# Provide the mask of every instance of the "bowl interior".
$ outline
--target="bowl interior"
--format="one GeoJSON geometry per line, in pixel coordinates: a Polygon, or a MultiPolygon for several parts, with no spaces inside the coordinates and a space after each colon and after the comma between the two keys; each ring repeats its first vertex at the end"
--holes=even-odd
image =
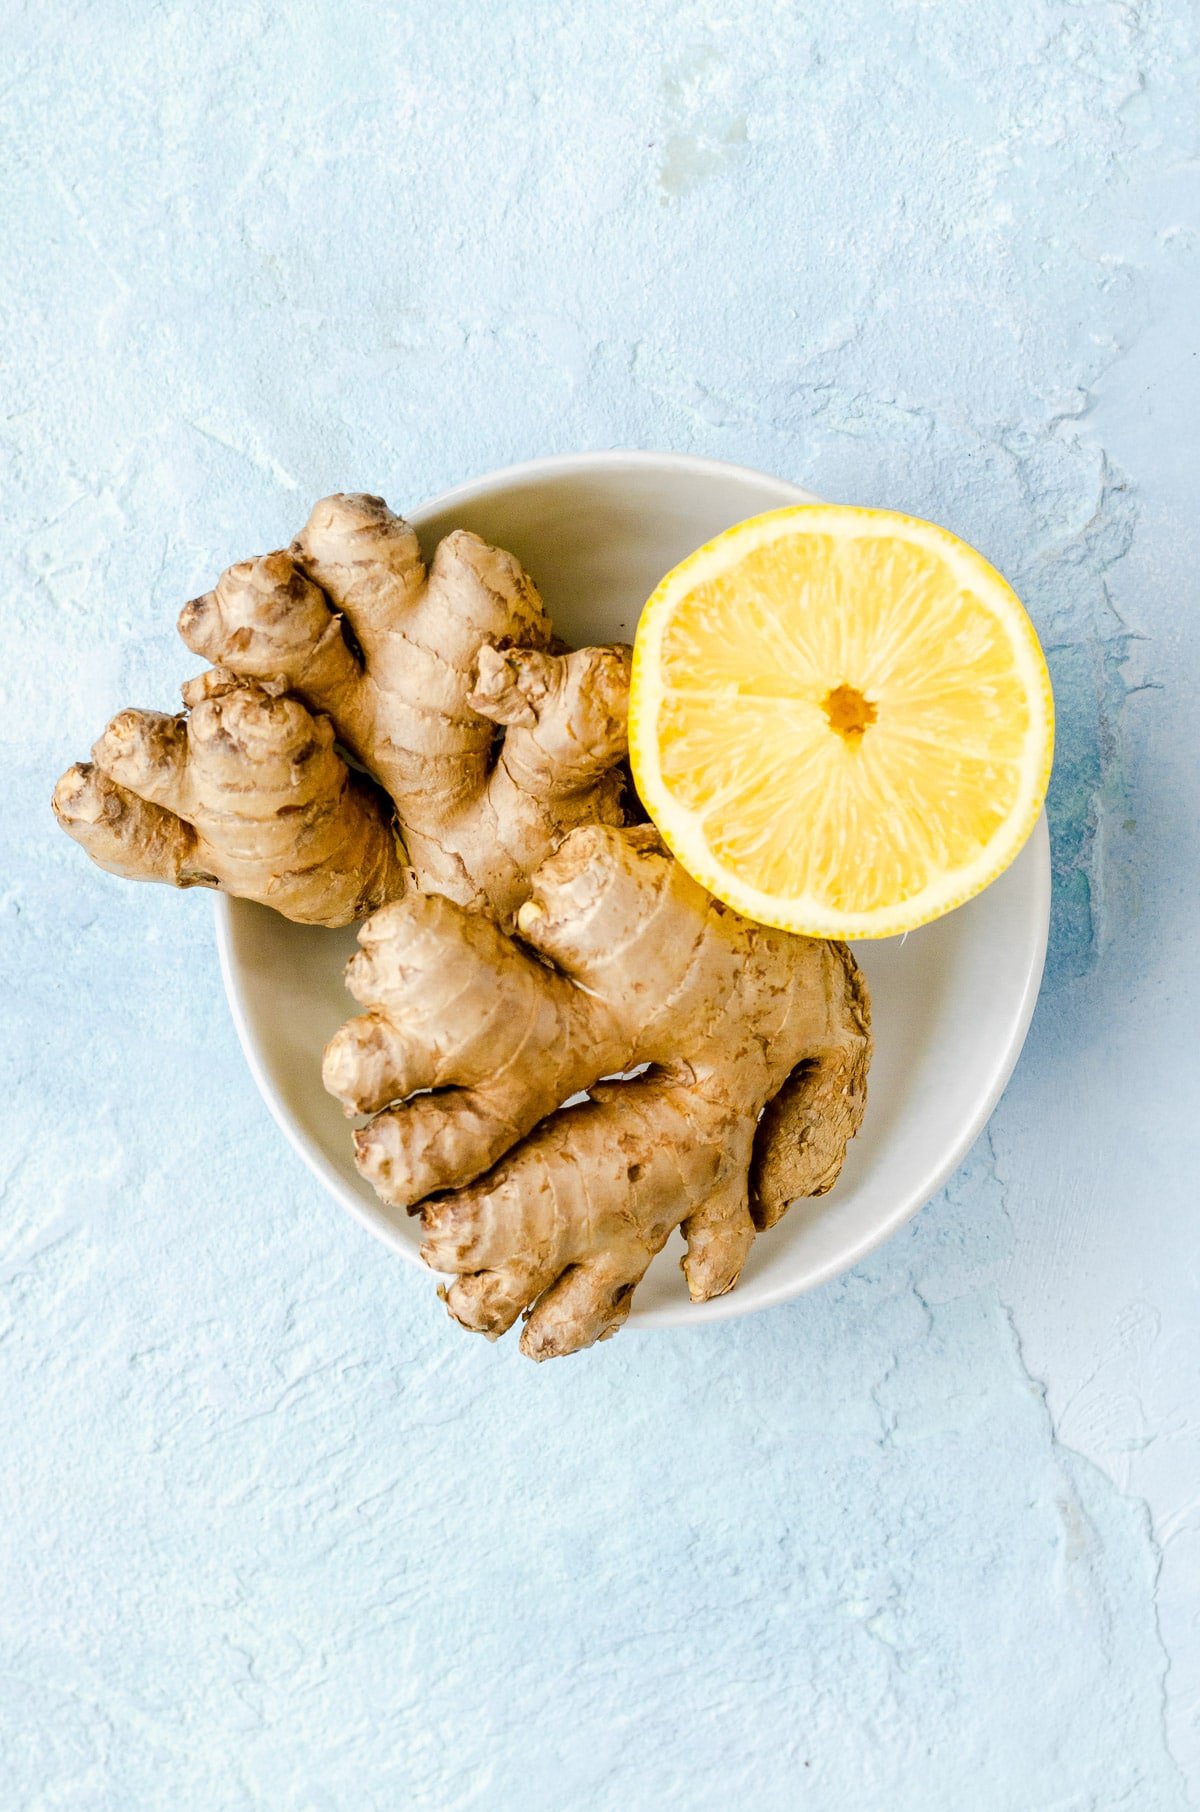
{"type": "MultiPolygon", "coordinates": [[[[755,1246],[737,1290],[709,1305],[689,1302],[678,1267],[680,1240],[669,1241],[637,1293],[632,1319],[645,1325],[698,1320],[745,1312],[788,1298],[846,1269],[910,1217],[948,1178],[978,1134],[1014,1067],[1032,1012],[1044,960],[1049,904],[1049,850],[1045,819],[1006,875],[968,905],[907,937],[855,946],[872,994],[876,1043],[865,1123],[832,1194],[798,1206],[755,1246]]],[[[464,526],[515,552],[538,582],[559,632],[575,643],[630,639],[642,604],[665,572],[706,539],[750,515],[812,496],[781,480],[723,464],[670,456],[614,454],[538,462],[461,487],[410,515],[428,555],[445,532],[464,526]]],[[[355,1009],[340,979],[355,935],[296,926],[260,906],[217,897],[217,926],[223,974],[237,1030],[257,1084],[284,1134],[334,1196],[392,1248],[418,1263],[416,1224],[380,1203],[354,1170],[347,1122],[320,1084],[320,1057],[326,1040],[355,1009]]]]}

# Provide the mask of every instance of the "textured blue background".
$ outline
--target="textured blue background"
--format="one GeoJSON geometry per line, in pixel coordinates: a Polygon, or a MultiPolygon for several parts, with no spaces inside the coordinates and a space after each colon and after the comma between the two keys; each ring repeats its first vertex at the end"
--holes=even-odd
{"type": "Polygon", "coordinates": [[[671,0],[194,6],[47,0],[6,9],[2,99],[0,665],[4,848],[0,862],[0,1805],[14,1809],[596,1809],[787,1812],[1176,1812],[1200,1796],[1200,1477],[1197,1178],[1196,770],[1200,24],[1189,0],[848,0],[840,5],[671,0]],[[692,449],[776,470],[832,496],[932,515],[982,547],[1024,593],[1051,653],[1062,723],[1052,803],[1057,899],[1049,978],[1024,1060],[990,1129],[948,1191],[857,1273],[783,1310],[685,1335],[641,1334],[545,1369],[452,1331],[431,1293],[329,1203],[279,1140],[248,1082],[220,994],[207,901],[112,883],[51,828],[50,784],[121,703],[168,704],[191,665],[173,638],[175,609],[230,560],[281,542],[328,489],[381,488],[399,508],[478,471],[542,452],[614,445],[692,449]]]}

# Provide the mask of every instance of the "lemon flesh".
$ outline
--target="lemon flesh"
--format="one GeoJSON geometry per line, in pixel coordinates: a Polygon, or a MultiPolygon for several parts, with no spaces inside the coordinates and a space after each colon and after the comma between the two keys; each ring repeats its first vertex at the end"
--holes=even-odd
{"type": "Polygon", "coordinates": [[[815,504],[784,509],[743,522],[700,549],[664,578],[644,609],[636,634],[630,709],[633,776],[646,807],[678,859],[709,891],[755,920],[815,936],[885,937],[925,924],[979,892],[1013,860],[1035,824],[1045,796],[1053,750],[1053,701],[1044,657],[1028,615],[1007,583],[978,553],[944,529],[897,512],[815,504]]]}

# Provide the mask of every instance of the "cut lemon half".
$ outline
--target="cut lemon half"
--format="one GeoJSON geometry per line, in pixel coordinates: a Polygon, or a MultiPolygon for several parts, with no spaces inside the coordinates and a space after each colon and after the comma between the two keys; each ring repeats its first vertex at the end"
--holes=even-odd
{"type": "Polygon", "coordinates": [[[816,937],[867,938],[894,936],[938,917],[980,892],[1012,862],[1038,820],[1053,753],[1053,700],[1045,660],[1032,624],[1010,586],[978,553],[943,528],[899,513],[847,506],[787,507],[740,523],[695,552],[663,578],[645,607],[636,632],[630,707],[631,768],[644,805],[681,864],[714,895],[754,920],[816,937]]]}

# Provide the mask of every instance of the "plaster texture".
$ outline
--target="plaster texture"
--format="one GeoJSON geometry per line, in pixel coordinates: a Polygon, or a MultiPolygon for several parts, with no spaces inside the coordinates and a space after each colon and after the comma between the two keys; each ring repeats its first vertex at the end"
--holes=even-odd
{"type": "Polygon", "coordinates": [[[8,1812],[343,1812],[388,1808],[865,1812],[1173,1812],[1200,1803],[1200,1500],[1196,822],[1200,419],[1200,20],[1188,0],[800,0],[228,5],[45,0],[5,8],[0,261],[0,738],[0,1805],[8,1812]],[[113,883],[52,829],[50,785],[122,703],[168,705],[191,664],[173,637],[174,612],[230,559],[280,543],[328,489],[379,488],[401,507],[478,471],[543,452],[620,445],[689,449],[777,470],[831,496],[929,514],[982,547],[1023,593],[1051,652],[1061,738],[1051,803],[1057,896],[1048,979],[1024,1059],[988,1131],[946,1193],[856,1273],[783,1310],[686,1334],[642,1333],[542,1370],[452,1330],[432,1293],[324,1198],[272,1128],[246,1076],[219,990],[208,901],[113,883]]]}

